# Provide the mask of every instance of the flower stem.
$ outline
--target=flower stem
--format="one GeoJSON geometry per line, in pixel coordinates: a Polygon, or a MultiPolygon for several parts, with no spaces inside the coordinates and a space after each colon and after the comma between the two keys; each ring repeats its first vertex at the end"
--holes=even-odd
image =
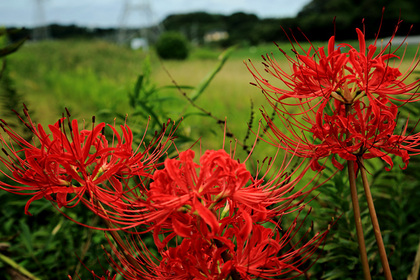
{"type": "MultiPolygon", "coordinates": [[[[234,267],[226,279],[239,280],[241,279],[241,277],[240,275],[234,267]]],[[[223,251],[221,255],[224,262],[226,262],[230,260],[231,258],[227,252],[228,251],[223,251]]],[[[220,240],[214,239],[214,241],[215,245],[219,248],[222,248],[223,244],[220,240]]]]}
{"type": "Polygon", "coordinates": [[[379,252],[381,261],[383,267],[386,280],[392,280],[392,276],[391,271],[389,265],[387,256],[382,237],[380,228],[375,209],[374,204],[367,177],[365,168],[364,167],[362,158],[359,158],[361,175],[368,206],[375,237],[379,252]]]}
{"type": "Polygon", "coordinates": [[[357,236],[360,256],[362,264],[364,277],[365,280],[370,280],[371,278],[368,260],[367,257],[365,242],[364,238],[362,225],[359,205],[358,198],[356,182],[354,163],[355,162],[350,160],[347,162],[348,167],[348,171],[350,186],[353,209],[357,236]]]}
{"type": "MultiPolygon", "coordinates": [[[[118,247],[125,258],[133,267],[140,270],[142,269],[138,261],[132,256],[131,257],[129,250],[124,246],[126,246],[120,235],[119,235],[117,231],[110,230],[109,233],[110,233],[117,246],[118,247]]],[[[105,223],[109,229],[113,229],[114,228],[111,222],[106,220],[107,219],[102,219],[105,223]]]]}

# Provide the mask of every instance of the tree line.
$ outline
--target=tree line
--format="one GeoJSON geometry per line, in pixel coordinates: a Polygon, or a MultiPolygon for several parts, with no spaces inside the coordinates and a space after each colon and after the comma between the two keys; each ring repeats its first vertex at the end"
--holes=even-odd
{"type": "Polygon", "coordinates": [[[306,35],[312,40],[326,40],[336,32],[337,40],[356,39],[355,27],[365,28],[367,37],[373,38],[378,31],[380,23],[382,22],[380,37],[390,36],[400,18],[404,21],[400,24],[398,35],[405,36],[408,32],[412,35],[420,34],[420,1],[416,0],[313,0],[302,8],[296,17],[284,18],[259,18],[255,15],[240,12],[230,15],[210,14],[202,12],[172,15],[167,17],[162,23],[166,29],[183,32],[191,41],[202,37],[208,32],[215,30],[225,30],[230,34],[225,43],[229,44],[245,42],[255,44],[263,42],[282,41],[287,40],[284,31],[292,30],[293,35],[301,39],[306,35]],[[383,13],[383,6],[386,8],[383,13]]]}

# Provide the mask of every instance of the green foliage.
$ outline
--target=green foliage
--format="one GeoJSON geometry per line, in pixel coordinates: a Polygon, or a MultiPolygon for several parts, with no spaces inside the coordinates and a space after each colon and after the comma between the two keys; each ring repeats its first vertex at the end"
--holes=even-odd
{"type": "MultiPolygon", "coordinates": [[[[149,136],[150,138],[154,137],[154,131],[163,129],[164,124],[170,119],[175,123],[179,123],[192,116],[205,117],[211,117],[215,119],[217,123],[222,122],[222,120],[215,117],[209,112],[202,108],[197,106],[195,103],[204,92],[225,64],[235,47],[231,47],[220,55],[218,64],[201,81],[197,86],[181,85],[175,84],[158,87],[152,80],[151,75],[152,71],[151,67],[150,58],[146,58],[143,64],[143,71],[138,77],[133,90],[128,93],[130,111],[129,112],[130,119],[138,119],[139,117],[144,120],[148,120],[149,136]],[[194,109],[188,110],[190,106],[194,109]],[[187,96],[186,90],[189,92],[187,96]],[[166,92],[170,92],[169,96],[166,92]]],[[[193,134],[193,137],[182,128],[178,128],[177,133],[177,145],[187,142],[195,142],[200,135],[193,134]]],[[[142,139],[142,133],[144,133],[142,129],[137,130],[136,126],[133,126],[136,135],[135,139],[142,139]]],[[[128,117],[120,114],[118,116],[122,121],[128,117]]],[[[100,111],[98,115],[102,115],[100,111]]]]}
{"type": "MultiPolygon", "coordinates": [[[[103,252],[99,244],[108,244],[102,232],[95,232],[96,243],[92,241],[92,231],[75,224],[58,213],[51,204],[44,200],[35,201],[31,206],[30,211],[34,216],[27,216],[22,212],[26,202],[25,199],[18,199],[16,195],[0,191],[0,224],[0,242],[1,246],[0,253],[6,256],[18,264],[19,268],[23,268],[41,279],[65,279],[67,274],[72,275],[76,272],[82,276],[90,275],[79,262],[78,256],[86,265],[100,273],[102,269],[97,258],[102,258],[103,252]],[[86,245],[90,249],[86,252],[86,245]]],[[[98,221],[91,212],[81,207],[76,207],[65,212],[77,220],[98,225],[98,221]]],[[[4,261],[0,261],[0,273],[3,279],[15,279],[10,275],[17,269],[12,269],[4,261]]],[[[1,181],[7,180],[2,176],[1,181]]]]}
{"type": "MultiPolygon", "coordinates": [[[[23,96],[18,92],[14,84],[13,80],[10,76],[10,72],[8,68],[7,63],[6,56],[10,55],[19,49],[24,43],[25,39],[22,39],[14,43],[10,43],[7,37],[8,33],[4,30],[0,29],[0,58],[3,58],[2,61],[3,64],[0,73],[0,106],[2,114],[1,118],[6,119],[15,119],[15,113],[11,112],[21,107],[24,102],[23,96]]],[[[15,121],[11,121],[7,123],[13,128],[21,132],[23,136],[29,139],[29,135],[27,130],[25,128],[21,129],[18,128],[19,125],[15,121]]]]}
{"type": "MultiPolygon", "coordinates": [[[[419,242],[420,230],[420,222],[418,218],[418,205],[420,205],[419,182],[418,168],[420,168],[420,160],[414,157],[410,162],[409,167],[405,172],[396,166],[389,172],[384,171],[384,164],[379,160],[369,160],[365,162],[370,175],[370,185],[381,230],[391,269],[394,279],[406,279],[411,271],[419,242]]],[[[313,203],[313,218],[317,226],[321,228],[327,225],[332,217],[336,220],[324,247],[320,258],[313,268],[314,279],[363,279],[362,269],[359,259],[359,254],[347,173],[346,169],[337,174],[329,181],[318,189],[319,193],[316,199],[317,203],[313,203]]],[[[381,264],[362,186],[362,182],[358,179],[359,199],[369,263],[373,279],[383,277],[381,264]]]]}
{"type": "Polygon", "coordinates": [[[0,28],[0,46],[1,44],[0,51],[0,58],[2,58],[16,51],[22,46],[26,39],[26,38],[18,40],[19,41],[13,42],[8,42],[8,37],[7,39],[8,32],[4,29],[0,28]]]}
{"type": "MultiPolygon", "coordinates": [[[[317,276],[315,279],[363,279],[362,268],[359,259],[359,253],[350,191],[348,177],[346,168],[340,172],[336,173],[329,181],[318,189],[319,193],[316,199],[317,203],[314,203],[313,218],[318,227],[323,228],[331,222],[332,218],[335,222],[328,237],[325,245],[322,250],[321,257],[315,265],[314,269],[317,276]]],[[[361,209],[361,216],[364,230],[367,235],[365,238],[367,250],[370,255],[370,260],[372,260],[372,254],[375,250],[375,242],[371,226],[365,226],[369,224],[369,215],[366,204],[364,200],[360,201],[361,195],[359,195],[359,201],[361,209]]],[[[327,168],[326,173],[330,176],[335,170],[327,168]]]]}
{"type": "Polygon", "coordinates": [[[183,60],[187,58],[189,53],[188,41],[182,34],[175,32],[166,32],[161,35],[156,43],[156,50],[158,55],[163,59],[172,59],[183,60]]]}
{"type": "Polygon", "coordinates": [[[10,42],[8,36],[9,34],[6,29],[0,28],[0,59],[2,59],[2,65],[0,71],[0,79],[1,79],[6,68],[6,62],[5,57],[13,53],[19,49],[23,44],[25,42],[26,38],[24,38],[20,39],[15,42],[10,42]]]}
{"type": "Polygon", "coordinates": [[[376,208],[382,210],[378,213],[378,217],[383,235],[384,242],[388,243],[387,250],[389,257],[389,263],[395,279],[406,279],[411,271],[420,239],[420,221],[418,218],[418,205],[420,205],[419,178],[418,171],[420,167],[420,159],[413,157],[407,170],[403,171],[396,167],[390,172],[379,171],[372,175],[372,183],[379,188],[374,195],[376,208]]]}
{"type": "Polygon", "coordinates": [[[25,139],[30,139],[31,135],[29,131],[26,127],[22,126],[16,115],[12,110],[19,110],[23,105],[25,103],[22,94],[19,93],[16,88],[8,70],[6,61],[4,61],[3,73],[0,77],[0,106],[2,114],[1,118],[8,120],[8,125],[17,131],[19,131],[25,139]]]}

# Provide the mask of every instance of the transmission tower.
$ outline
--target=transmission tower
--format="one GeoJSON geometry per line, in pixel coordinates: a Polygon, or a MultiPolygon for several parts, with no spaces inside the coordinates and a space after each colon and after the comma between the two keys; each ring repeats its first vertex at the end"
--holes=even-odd
{"type": "Polygon", "coordinates": [[[44,6],[45,0],[35,0],[34,26],[32,35],[33,39],[34,40],[38,41],[47,39],[49,36],[48,26],[46,22],[45,13],[45,4],[44,6]]]}
{"type": "Polygon", "coordinates": [[[145,45],[144,47],[147,48],[148,44],[157,36],[156,33],[160,31],[159,25],[154,22],[153,13],[151,6],[148,0],[125,0],[123,4],[123,10],[119,22],[119,29],[117,39],[120,44],[125,44],[135,39],[142,39],[145,45]]]}

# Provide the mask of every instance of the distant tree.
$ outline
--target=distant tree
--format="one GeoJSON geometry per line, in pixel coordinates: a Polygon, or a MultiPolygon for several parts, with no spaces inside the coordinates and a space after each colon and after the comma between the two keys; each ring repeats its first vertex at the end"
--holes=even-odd
{"type": "MultiPolygon", "coordinates": [[[[405,20],[401,26],[400,34],[406,34],[411,24],[420,25],[420,1],[416,0],[339,0],[313,0],[304,6],[298,14],[297,19],[301,28],[305,33],[310,34],[311,39],[326,39],[332,35],[331,23],[333,18],[336,18],[337,35],[339,40],[352,38],[356,38],[354,28],[362,26],[362,19],[366,25],[367,36],[372,37],[376,35],[382,16],[382,8],[385,7],[385,12],[383,16],[383,20],[381,34],[388,37],[392,32],[399,18],[405,20]]],[[[414,27],[412,34],[419,33],[419,28],[414,27]]]]}
{"type": "Polygon", "coordinates": [[[310,40],[326,40],[334,33],[334,27],[332,24],[335,17],[335,24],[337,29],[341,32],[345,33],[347,35],[351,30],[353,21],[357,14],[355,10],[355,1],[347,0],[313,0],[305,6],[302,9],[298,14],[297,19],[300,27],[305,34],[310,34],[310,40]]]}
{"type": "Polygon", "coordinates": [[[281,28],[292,29],[296,38],[305,40],[303,34],[297,28],[301,29],[310,40],[326,40],[335,33],[333,29],[337,30],[337,40],[356,39],[355,27],[363,28],[363,21],[365,25],[367,39],[376,36],[382,16],[383,19],[380,37],[387,37],[392,33],[400,16],[404,21],[400,27],[399,35],[406,35],[411,25],[415,24],[410,34],[420,34],[420,0],[313,0],[302,8],[295,18],[282,18],[260,19],[255,15],[239,12],[231,15],[209,14],[205,12],[172,15],[167,17],[163,22],[165,29],[182,33],[191,41],[202,43],[205,34],[211,31],[227,31],[230,37],[223,42],[224,46],[241,43],[255,44],[274,41],[287,40],[281,28]],[[385,13],[382,15],[382,7],[386,8],[385,13]]]}
{"type": "Polygon", "coordinates": [[[271,18],[267,19],[261,19],[254,27],[254,32],[259,42],[270,42],[277,41],[281,40],[284,34],[282,27],[286,28],[290,28],[295,27],[294,22],[295,22],[293,18],[287,19],[276,19],[271,18]]]}
{"type": "Polygon", "coordinates": [[[229,34],[229,38],[232,44],[245,42],[249,43],[254,44],[258,42],[258,32],[256,28],[258,23],[259,23],[259,19],[256,15],[252,14],[242,13],[244,12],[238,12],[226,17],[225,19],[227,30],[229,34]]]}

